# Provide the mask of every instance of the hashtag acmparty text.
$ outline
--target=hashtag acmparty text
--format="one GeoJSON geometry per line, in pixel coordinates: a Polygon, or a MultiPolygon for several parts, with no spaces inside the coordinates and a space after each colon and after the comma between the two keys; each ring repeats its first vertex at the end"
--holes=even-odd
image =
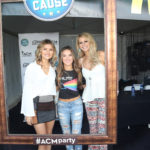
{"type": "Polygon", "coordinates": [[[53,145],[57,144],[55,145],[59,144],[57,145],[62,144],[63,146],[63,144],[67,145],[65,144],[72,144],[72,145],[76,143],[77,142],[75,138],[62,138],[58,139],[60,138],[55,139],[47,138],[36,138],[35,140],[35,144],[39,144],[37,145],[42,144],[55,144],[53,145]]]}

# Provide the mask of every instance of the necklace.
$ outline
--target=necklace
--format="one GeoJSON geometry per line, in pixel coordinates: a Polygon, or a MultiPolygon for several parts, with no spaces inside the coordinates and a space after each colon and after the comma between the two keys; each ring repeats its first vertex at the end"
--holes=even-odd
{"type": "MultiPolygon", "coordinates": [[[[64,73],[68,76],[70,76],[68,72],[64,70],[64,73]]],[[[72,71],[71,69],[70,71],[72,71]]]]}
{"type": "Polygon", "coordinates": [[[49,72],[50,65],[41,65],[41,69],[43,70],[45,74],[48,74],[49,72]]]}
{"type": "Polygon", "coordinates": [[[49,69],[50,65],[49,63],[47,64],[42,64],[41,62],[41,67],[44,69],[49,69]]]}

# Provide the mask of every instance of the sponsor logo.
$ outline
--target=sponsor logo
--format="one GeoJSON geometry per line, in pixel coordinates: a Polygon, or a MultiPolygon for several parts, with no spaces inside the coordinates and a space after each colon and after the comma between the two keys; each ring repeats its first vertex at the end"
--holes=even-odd
{"type": "Polygon", "coordinates": [[[55,45],[59,43],[58,42],[57,40],[53,40],[53,42],[55,45]]]}
{"type": "Polygon", "coordinates": [[[44,21],[52,21],[57,20],[61,18],[67,14],[70,10],[72,7],[74,0],[24,0],[24,3],[26,8],[30,14],[36,18],[41,20],[44,21]]]}
{"type": "Polygon", "coordinates": [[[32,56],[32,52],[27,52],[21,51],[22,57],[31,57],[32,56]]]}
{"type": "Polygon", "coordinates": [[[22,39],[21,41],[21,45],[24,46],[28,46],[29,42],[27,39],[22,39]]]}
{"type": "Polygon", "coordinates": [[[33,42],[32,40],[32,45],[37,45],[42,41],[35,40],[33,42]]]}
{"type": "MultiPolygon", "coordinates": [[[[42,41],[35,40],[33,42],[32,40],[32,45],[37,45],[42,41]]],[[[58,42],[57,40],[52,40],[52,41],[55,45],[59,43],[58,42]]]]}
{"type": "Polygon", "coordinates": [[[23,63],[23,68],[26,68],[29,64],[30,63],[23,63]]]}

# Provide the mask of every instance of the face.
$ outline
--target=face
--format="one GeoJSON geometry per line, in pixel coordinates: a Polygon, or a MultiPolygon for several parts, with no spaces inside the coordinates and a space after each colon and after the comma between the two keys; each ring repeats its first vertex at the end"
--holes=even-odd
{"type": "Polygon", "coordinates": [[[64,66],[72,66],[73,60],[73,56],[71,52],[71,51],[66,49],[66,51],[65,49],[62,53],[62,60],[64,64],[64,66]]]}
{"type": "Polygon", "coordinates": [[[41,52],[42,59],[48,60],[52,58],[53,57],[54,51],[53,46],[50,44],[46,44],[42,47],[41,52]]]}
{"type": "Polygon", "coordinates": [[[79,48],[84,52],[85,52],[89,51],[90,47],[89,39],[88,41],[87,38],[83,37],[80,37],[78,42],[79,44],[79,48]]]}

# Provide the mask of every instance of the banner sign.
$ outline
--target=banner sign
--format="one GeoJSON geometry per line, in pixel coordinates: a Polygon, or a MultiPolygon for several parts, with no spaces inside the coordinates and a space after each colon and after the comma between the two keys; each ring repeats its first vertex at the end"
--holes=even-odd
{"type": "Polygon", "coordinates": [[[45,21],[52,21],[57,20],[61,18],[67,14],[70,10],[72,7],[74,0],[24,0],[24,3],[27,10],[31,15],[40,20],[45,21]]]}
{"type": "MultiPolygon", "coordinates": [[[[142,7],[144,0],[132,0],[131,13],[136,14],[141,14],[142,12],[142,7]]],[[[149,15],[150,13],[150,0],[147,0],[148,7],[149,15]]]]}
{"type": "Polygon", "coordinates": [[[52,40],[55,45],[57,51],[57,55],[59,51],[59,33],[55,32],[57,33],[31,33],[19,34],[19,45],[20,57],[21,73],[22,80],[22,84],[23,86],[23,82],[25,70],[28,65],[35,60],[35,52],[39,43],[43,40],[45,39],[49,39],[52,40]]]}
{"type": "MultiPolygon", "coordinates": [[[[150,20],[150,0],[116,0],[117,18],[118,19],[141,20],[150,20]]],[[[74,0],[73,5],[72,3],[73,6],[70,10],[68,14],[66,14],[66,17],[75,17],[94,18],[104,18],[104,1],[100,0],[74,0]]],[[[17,2],[19,3],[5,3],[3,4],[2,15],[5,16],[29,16],[31,15],[27,10],[25,7],[24,3],[21,3],[17,2]]],[[[34,0],[34,5],[35,9],[40,9],[40,4],[42,4],[42,8],[43,7],[47,8],[47,5],[44,4],[47,2],[46,0],[38,2],[40,1],[37,0],[35,2],[34,0]]],[[[64,0],[66,1],[60,1],[63,2],[63,5],[67,4],[64,2],[73,2],[70,0],[71,1],[64,0]]],[[[31,1],[33,7],[33,0],[29,0],[29,2],[31,1]]],[[[59,1],[61,0],[55,0],[55,3],[59,1]]],[[[45,12],[43,12],[43,15],[45,15],[45,12]]],[[[49,9],[44,9],[47,10],[49,9]]]]}

